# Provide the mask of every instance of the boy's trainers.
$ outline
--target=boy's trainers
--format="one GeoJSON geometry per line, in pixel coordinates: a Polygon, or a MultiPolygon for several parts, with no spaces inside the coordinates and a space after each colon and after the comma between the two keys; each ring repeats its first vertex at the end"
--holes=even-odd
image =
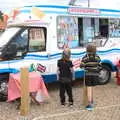
{"type": "Polygon", "coordinates": [[[72,107],[73,106],[73,102],[69,102],[68,106],[72,107]]]}
{"type": "Polygon", "coordinates": [[[65,103],[61,103],[62,106],[65,106],[65,103]]]}
{"type": "Polygon", "coordinates": [[[94,110],[94,109],[93,105],[89,105],[85,107],[87,108],[85,109],[90,110],[94,110]]]}
{"type": "Polygon", "coordinates": [[[91,100],[91,105],[94,106],[94,102],[92,101],[91,100]]]}

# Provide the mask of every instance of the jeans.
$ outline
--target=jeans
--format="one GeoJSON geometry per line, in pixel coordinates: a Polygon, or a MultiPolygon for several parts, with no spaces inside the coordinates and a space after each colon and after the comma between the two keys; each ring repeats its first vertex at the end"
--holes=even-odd
{"type": "Polygon", "coordinates": [[[68,102],[72,102],[73,104],[73,100],[72,89],[72,82],[65,83],[61,83],[60,81],[60,99],[61,103],[65,103],[65,92],[67,92],[68,98],[68,102]]]}

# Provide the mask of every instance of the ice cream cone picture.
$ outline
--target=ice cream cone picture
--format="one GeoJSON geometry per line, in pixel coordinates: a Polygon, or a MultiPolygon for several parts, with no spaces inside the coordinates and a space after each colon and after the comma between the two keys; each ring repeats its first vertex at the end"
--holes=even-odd
{"type": "Polygon", "coordinates": [[[6,23],[11,16],[11,12],[8,10],[7,10],[4,12],[3,19],[6,23]]]}
{"type": "Polygon", "coordinates": [[[32,14],[41,19],[42,18],[45,16],[45,13],[38,8],[34,7],[33,7],[31,11],[32,13],[32,14]]]}
{"type": "Polygon", "coordinates": [[[12,19],[15,20],[16,16],[20,13],[19,8],[15,8],[13,11],[12,19]]]}
{"type": "Polygon", "coordinates": [[[4,21],[7,21],[9,17],[7,14],[4,14],[3,17],[4,21]]]}

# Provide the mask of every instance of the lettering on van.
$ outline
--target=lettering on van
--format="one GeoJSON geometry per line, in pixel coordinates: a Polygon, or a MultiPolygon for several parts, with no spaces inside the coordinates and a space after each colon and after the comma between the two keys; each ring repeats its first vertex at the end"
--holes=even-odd
{"type": "Polygon", "coordinates": [[[68,7],[68,12],[72,14],[86,14],[99,15],[100,14],[100,10],[96,9],[91,9],[83,8],[79,8],[75,7],[77,8],[70,7],[69,9],[68,7]]]}

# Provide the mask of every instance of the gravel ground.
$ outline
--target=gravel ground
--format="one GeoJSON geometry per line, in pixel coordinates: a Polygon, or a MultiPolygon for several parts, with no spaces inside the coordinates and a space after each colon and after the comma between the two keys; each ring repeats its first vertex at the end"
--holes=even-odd
{"type": "MultiPolygon", "coordinates": [[[[73,86],[74,105],[73,107],[68,107],[67,105],[64,107],[60,105],[59,101],[59,97],[58,84],[51,84],[47,86],[49,92],[50,98],[48,102],[42,103],[39,105],[32,103],[30,106],[30,111],[27,117],[28,119],[29,120],[120,120],[120,86],[116,84],[114,79],[112,79],[110,83],[106,85],[98,86],[94,87],[94,94],[95,106],[95,110],[92,112],[85,110],[83,104],[83,86],[80,81],[75,82],[73,86]]],[[[21,118],[20,114],[20,110],[17,110],[16,107],[17,103],[15,102],[10,103],[4,102],[0,102],[0,120],[18,120],[21,118]]]]}

